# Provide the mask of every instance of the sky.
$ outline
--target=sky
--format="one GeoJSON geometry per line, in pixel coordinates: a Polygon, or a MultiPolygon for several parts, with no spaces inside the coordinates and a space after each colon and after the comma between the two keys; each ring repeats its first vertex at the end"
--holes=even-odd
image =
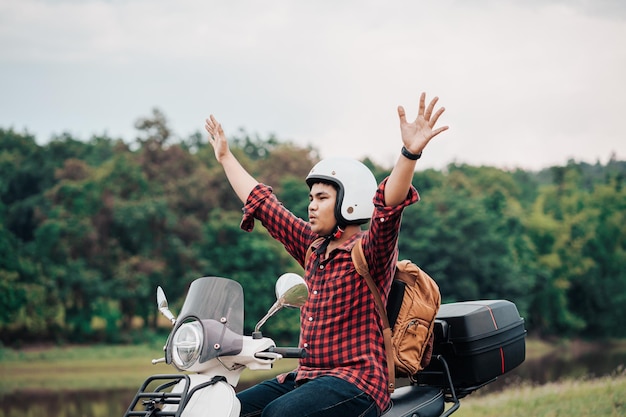
{"type": "Polygon", "coordinates": [[[394,163],[401,147],[397,106],[404,106],[410,119],[417,114],[420,92],[425,91],[428,99],[435,96],[446,109],[438,124],[451,127],[428,144],[417,167],[442,169],[452,162],[534,170],[573,161],[604,164],[612,157],[626,161],[626,2],[622,0],[411,0],[385,1],[363,0],[272,1],[154,0],[0,0],[0,128],[30,132],[41,145],[66,131],[80,140],[104,134],[130,142],[136,138],[135,120],[151,116],[154,107],[163,112],[176,137],[185,138],[203,129],[204,119],[214,113],[229,136],[242,130],[265,139],[268,135],[318,149],[322,157],[342,155],[373,160],[387,167],[394,163]]]}

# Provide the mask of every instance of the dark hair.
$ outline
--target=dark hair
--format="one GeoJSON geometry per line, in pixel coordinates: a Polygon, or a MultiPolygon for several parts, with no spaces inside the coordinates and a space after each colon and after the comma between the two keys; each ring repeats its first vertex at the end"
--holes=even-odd
{"type": "Polygon", "coordinates": [[[314,184],[323,184],[332,186],[335,190],[338,193],[340,189],[337,183],[329,180],[317,179],[313,181],[308,182],[310,191],[314,184]]]}

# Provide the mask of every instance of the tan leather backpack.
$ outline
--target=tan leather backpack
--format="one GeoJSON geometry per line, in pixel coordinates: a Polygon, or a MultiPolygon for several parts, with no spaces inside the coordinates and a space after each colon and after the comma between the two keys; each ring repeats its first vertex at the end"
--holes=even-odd
{"type": "MultiPolygon", "coordinates": [[[[387,358],[387,364],[389,375],[388,391],[393,392],[395,388],[395,375],[411,378],[430,363],[434,338],[434,322],[441,303],[439,288],[435,281],[415,264],[409,260],[402,260],[397,262],[392,292],[397,288],[401,288],[403,292],[397,296],[399,305],[393,306],[397,314],[392,329],[387,313],[388,309],[383,303],[378,289],[370,273],[363,251],[360,238],[354,245],[351,254],[356,271],[365,279],[374,298],[377,310],[383,322],[383,334],[387,358]]],[[[307,263],[311,252],[310,247],[305,259],[307,263]]]]}
{"type": "Polygon", "coordinates": [[[438,285],[430,276],[409,260],[402,260],[397,262],[394,280],[400,281],[403,285],[404,291],[398,314],[392,329],[387,315],[387,310],[383,304],[377,287],[369,272],[369,268],[365,259],[360,239],[352,249],[352,259],[358,273],[365,278],[375,300],[378,312],[383,322],[383,334],[385,342],[389,375],[389,391],[393,392],[395,388],[395,374],[411,378],[416,373],[424,368],[430,362],[434,338],[434,322],[440,306],[441,299],[438,285]]]}

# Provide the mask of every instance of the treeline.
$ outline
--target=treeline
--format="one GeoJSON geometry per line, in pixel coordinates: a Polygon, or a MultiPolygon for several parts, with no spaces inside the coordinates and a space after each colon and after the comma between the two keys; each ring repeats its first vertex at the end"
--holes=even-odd
{"type": "MultiPolygon", "coordinates": [[[[131,143],[99,135],[85,141],[62,134],[40,147],[32,135],[0,128],[0,342],[10,345],[35,341],[74,342],[132,342],[158,327],[154,291],[158,284],[166,290],[173,311],[179,311],[189,282],[198,277],[212,275],[231,277],[243,284],[246,300],[246,327],[248,332],[274,301],[273,281],[284,272],[302,270],[259,225],[251,234],[240,231],[241,207],[201,133],[175,141],[164,116],[156,109],[151,116],[137,121],[138,138],[131,143]]],[[[413,180],[423,200],[405,211],[400,241],[401,256],[413,259],[438,281],[445,302],[486,298],[502,298],[515,301],[531,332],[539,336],[626,337],[626,292],[626,162],[613,159],[605,165],[570,162],[538,172],[452,164],[445,171],[427,170],[416,172],[413,180]]],[[[280,199],[295,213],[306,218],[308,188],[302,180],[319,157],[315,149],[302,147],[270,137],[261,139],[241,131],[231,139],[233,150],[257,178],[273,186],[280,199]]],[[[269,321],[264,329],[276,339],[293,340],[298,327],[298,312],[291,311],[269,321]]],[[[389,171],[366,160],[380,181],[389,171]]]]}

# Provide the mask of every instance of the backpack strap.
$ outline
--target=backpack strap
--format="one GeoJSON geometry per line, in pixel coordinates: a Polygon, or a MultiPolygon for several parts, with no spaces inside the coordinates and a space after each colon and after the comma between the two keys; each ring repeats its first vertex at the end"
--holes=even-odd
{"type": "Polygon", "coordinates": [[[389,381],[388,386],[388,390],[391,394],[395,389],[395,369],[392,344],[392,331],[380,293],[369,271],[369,267],[365,258],[362,246],[361,239],[358,239],[351,252],[352,260],[356,270],[365,280],[374,298],[377,311],[383,322],[383,335],[385,348],[386,352],[389,381]]]}
{"type": "Polygon", "coordinates": [[[322,237],[318,237],[320,238],[315,239],[308,248],[306,253],[305,255],[304,268],[305,270],[311,255],[313,251],[313,245],[317,243],[318,242],[322,241],[325,239],[322,237]]]}

